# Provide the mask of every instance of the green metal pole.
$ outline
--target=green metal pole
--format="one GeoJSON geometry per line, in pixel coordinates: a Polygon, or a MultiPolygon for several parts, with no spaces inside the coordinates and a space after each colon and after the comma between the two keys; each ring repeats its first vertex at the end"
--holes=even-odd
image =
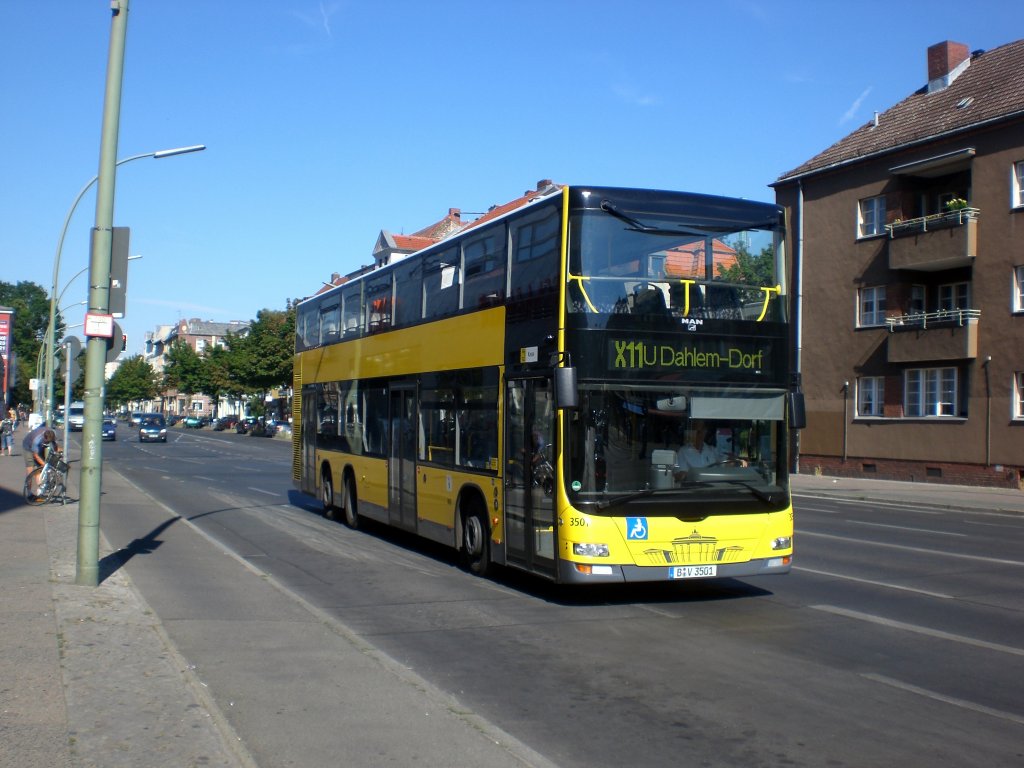
{"type": "MultiPolygon", "coordinates": [[[[93,231],[90,261],[88,307],[87,317],[108,315],[114,197],[116,174],[116,160],[129,0],[111,0],[112,19],[102,128],[95,224],[93,231]]],[[[99,582],[99,530],[102,460],[102,418],[104,403],[104,371],[107,349],[107,339],[100,335],[89,336],[88,320],[84,398],[85,410],[82,443],[76,585],[97,586],[99,582]]]]}

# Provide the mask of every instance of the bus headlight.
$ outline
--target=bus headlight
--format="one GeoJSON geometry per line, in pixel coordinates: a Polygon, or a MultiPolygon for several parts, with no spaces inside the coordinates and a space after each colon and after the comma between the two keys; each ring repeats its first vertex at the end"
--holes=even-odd
{"type": "Polygon", "coordinates": [[[608,557],[610,553],[607,544],[587,543],[573,543],[573,553],[578,556],[597,557],[608,557]]]}
{"type": "Polygon", "coordinates": [[[776,550],[790,549],[792,546],[792,537],[786,536],[782,537],[778,537],[771,542],[771,549],[776,550]]]}

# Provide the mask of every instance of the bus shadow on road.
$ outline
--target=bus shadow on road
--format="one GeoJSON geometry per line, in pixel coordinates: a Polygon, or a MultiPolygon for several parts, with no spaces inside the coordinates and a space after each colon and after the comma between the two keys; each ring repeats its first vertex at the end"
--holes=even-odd
{"type": "MultiPolygon", "coordinates": [[[[486,578],[496,584],[543,601],[566,606],[581,606],[673,603],[701,603],[772,596],[773,592],[738,579],[730,578],[698,580],[585,585],[556,584],[540,576],[508,566],[493,566],[486,578]]],[[[463,569],[460,555],[456,550],[405,531],[363,517],[356,535],[368,536],[388,546],[396,546],[412,554],[428,558],[445,566],[463,571],[467,577],[476,578],[463,569]]],[[[318,516],[323,516],[322,507],[307,495],[294,491],[289,493],[289,502],[294,507],[318,516]]],[[[345,523],[336,521],[343,528],[345,523]]]]}

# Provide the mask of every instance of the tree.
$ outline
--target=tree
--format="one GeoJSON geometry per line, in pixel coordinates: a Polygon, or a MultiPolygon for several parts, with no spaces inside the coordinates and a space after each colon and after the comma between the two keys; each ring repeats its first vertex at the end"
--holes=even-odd
{"type": "Polygon", "coordinates": [[[133,401],[150,400],[156,397],[160,389],[157,374],[149,363],[140,355],[136,355],[123,361],[106,385],[106,398],[108,405],[124,405],[133,401]]]}
{"type": "MultiPolygon", "coordinates": [[[[23,281],[13,284],[0,281],[0,305],[13,308],[15,312],[12,334],[12,348],[15,356],[17,384],[14,388],[12,396],[15,403],[32,402],[32,394],[29,388],[29,380],[36,377],[37,359],[49,320],[50,301],[48,293],[44,288],[33,282],[23,281]]],[[[58,329],[62,326],[58,317],[58,329]]]]}
{"type": "Polygon", "coordinates": [[[764,247],[758,255],[752,254],[745,243],[740,242],[735,245],[736,261],[727,268],[720,265],[718,269],[719,275],[725,282],[755,286],[774,286],[777,282],[775,271],[775,262],[774,249],[770,246],[764,247]]]}
{"type": "Polygon", "coordinates": [[[246,336],[228,337],[228,347],[235,356],[236,372],[246,389],[264,394],[272,388],[290,386],[292,382],[295,311],[293,307],[285,311],[264,309],[259,311],[246,336]]]}
{"type": "Polygon", "coordinates": [[[164,369],[164,383],[166,387],[177,389],[181,393],[185,395],[189,406],[193,395],[206,389],[208,382],[202,359],[185,341],[179,339],[173,343],[166,355],[166,361],[164,369]]]}
{"type": "Polygon", "coordinates": [[[227,348],[217,345],[210,347],[204,352],[203,360],[206,371],[206,377],[209,382],[209,389],[207,393],[213,398],[215,403],[219,402],[221,397],[225,396],[232,400],[239,400],[246,391],[242,379],[239,374],[238,355],[231,347],[232,335],[226,339],[227,348]]]}

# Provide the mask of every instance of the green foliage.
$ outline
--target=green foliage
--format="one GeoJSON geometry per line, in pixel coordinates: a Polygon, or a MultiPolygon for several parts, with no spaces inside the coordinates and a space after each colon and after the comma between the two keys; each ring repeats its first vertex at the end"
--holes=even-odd
{"type": "Polygon", "coordinates": [[[106,385],[106,400],[108,405],[117,406],[124,405],[134,401],[154,399],[160,392],[159,377],[148,362],[140,354],[127,359],[122,362],[106,385]]]}
{"type": "Polygon", "coordinates": [[[743,285],[758,286],[771,286],[776,285],[774,249],[770,246],[763,248],[758,255],[753,255],[744,243],[736,243],[735,248],[737,258],[735,263],[727,268],[719,267],[719,276],[726,282],[743,285]]]}
{"type": "Polygon", "coordinates": [[[13,284],[0,281],[0,306],[10,307],[14,309],[14,322],[12,330],[12,346],[15,356],[17,371],[17,382],[12,395],[13,402],[32,403],[32,394],[29,388],[29,379],[36,377],[36,368],[39,352],[49,319],[50,302],[48,293],[44,288],[33,282],[23,281],[13,284]]]}
{"type": "Polygon", "coordinates": [[[202,358],[184,340],[178,340],[171,346],[166,355],[166,361],[164,369],[164,383],[166,387],[173,388],[184,394],[190,400],[192,395],[199,392],[203,392],[207,386],[208,380],[202,358]]]}

